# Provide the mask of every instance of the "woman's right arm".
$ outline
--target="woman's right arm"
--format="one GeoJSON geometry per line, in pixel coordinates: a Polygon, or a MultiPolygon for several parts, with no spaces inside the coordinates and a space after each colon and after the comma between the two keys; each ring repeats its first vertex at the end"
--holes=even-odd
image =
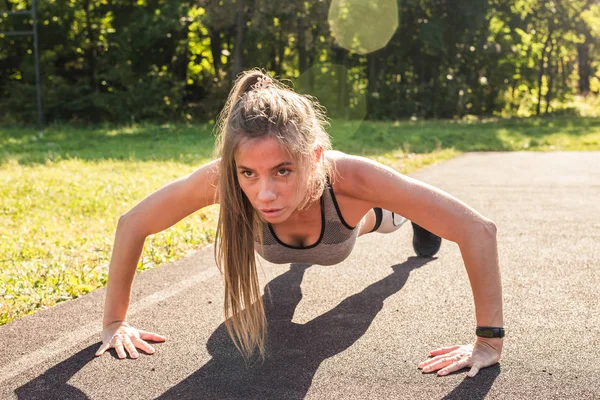
{"type": "Polygon", "coordinates": [[[152,352],[152,348],[141,339],[145,337],[150,340],[163,339],[160,335],[139,331],[140,335],[127,338],[122,335],[125,328],[132,328],[125,322],[130,300],[131,289],[133,280],[146,237],[169,228],[187,216],[200,209],[216,202],[216,190],[218,178],[218,160],[214,160],[198,169],[191,174],[167,185],[153,193],[119,218],[109,269],[103,323],[103,343],[96,354],[100,355],[109,348],[114,347],[121,358],[125,356],[123,346],[127,349],[132,357],[137,356],[136,347],[152,352]]]}

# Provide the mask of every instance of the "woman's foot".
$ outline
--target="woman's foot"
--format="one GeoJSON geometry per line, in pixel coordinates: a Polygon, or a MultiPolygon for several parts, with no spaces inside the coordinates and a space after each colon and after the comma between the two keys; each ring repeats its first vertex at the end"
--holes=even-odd
{"type": "Polygon", "coordinates": [[[421,257],[432,257],[440,250],[442,238],[430,232],[411,221],[413,229],[413,247],[417,255],[421,257]]]}

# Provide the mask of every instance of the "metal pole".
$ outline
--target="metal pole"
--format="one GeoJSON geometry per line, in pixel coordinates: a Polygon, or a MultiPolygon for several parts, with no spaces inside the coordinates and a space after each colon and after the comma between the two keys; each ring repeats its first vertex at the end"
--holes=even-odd
{"type": "Polygon", "coordinates": [[[10,32],[0,32],[0,37],[3,36],[18,36],[29,35],[33,35],[33,31],[14,31],[10,32]]]}
{"type": "Polygon", "coordinates": [[[40,75],[39,66],[38,43],[37,27],[36,12],[36,0],[32,0],[32,13],[33,25],[34,47],[35,66],[36,82],[37,93],[38,123],[39,136],[42,137],[43,135],[43,118],[41,96],[41,92],[40,75]]]}
{"type": "Polygon", "coordinates": [[[10,16],[11,15],[24,15],[31,14],[31,11],[29,10],[20,10],[22,11],[17,11],[1,12],[2,15],[10,16]]]}

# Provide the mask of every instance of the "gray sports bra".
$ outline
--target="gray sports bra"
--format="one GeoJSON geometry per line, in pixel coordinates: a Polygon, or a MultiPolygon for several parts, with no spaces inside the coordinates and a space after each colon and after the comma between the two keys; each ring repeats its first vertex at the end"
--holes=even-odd
{"type": "Polygon", "coordinates": [[[264,245],[262,249],[258,237],[255,241],[255,251],[268,261],[277,264],[296,263],[326,265],[333,265],[339,263],[348,257],[354,246],[359,230],[360,223],[354,227],[349,226],[343,219],[331,185],[327,185],[320,200],[322,228],[320,236],[316,243],[305,247],[292,246],[281,241],[276,235],[270,223],[262,223],[264,245]]]}

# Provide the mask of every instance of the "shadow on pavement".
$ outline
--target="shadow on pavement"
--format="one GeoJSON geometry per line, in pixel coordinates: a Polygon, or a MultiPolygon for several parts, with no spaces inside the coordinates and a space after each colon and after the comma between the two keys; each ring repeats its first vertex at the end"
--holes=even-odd
{"type": "Polygon", "coordinates": [[[393,273],[367,287],[361,292],[347,298],[333,309],[305,324],[292,323],[294,312],[302,297],[300,286],[305,272],[310,265],[292,264],[289,270],[271,281],[266,287],[264,299],[268,323],[267,356],[264,362],[257,361],[246,364],[228,336],[224,324],[220,325],[208,340],[207,347],[213,358],[193,374],[163,394],[159,399],[228,399],[233,398],[256,399],[303,399],[308,391],[319,365],[325,360],[347,349],[364,334],[382,307],[384,300],[400,290],[408,279],[410,272],[432,260],[412,257],[405,262],[392,267],[393,273]]]}
{"type": "MultiPolygon", "coordinates": [[[[392,266],[393,273],[367,287],[362,291],[345,299],[333,309],[304,324],[293,323],[292,319],[296,308],[302,298],[300,285],[305,272],[311,265],[292,264],[289,270],[268,283],[263,296],[268,323],[267,356],[264,362],[257,361],[246,363],[232,343],[223,324],[218,327],[208,340],[207,347],[212,358],[196,372],[161,395],[158,399],[207,399],[252,398],[303,399],[312,384],[312,379],[323,361],[346,350],[364,334],[383,306],[384,300],[396,293],[404,286],[412,270],[419,268],[431,260],[411,256],[406,262],[392,266]]],[[[95,358],[94,353],[100,343],[95,343],[49,369],[43,374],[15,390],[18,399],[89,399],[82,391],[67,382],[89,362],[95,358]]],[[[496,365],[479,372],[477,379],[466,379],[443,399],[473,398],[482,399],[487,394],[500,371],[500,366],[496,365]]]]}
{"type": "Polygon", "coordinates": [[[49,400],[57,399],[82,400],[86,400],[89,398],[81,390],[67,383],[71,378],[89,362],[95,358],[94,354],[100,343],[96,343],[80,351],[74,355],[49,369],[43,374],[15,390],[16,397],[22,400],[40,399],[49,400]]]}
{"type": "MultiPolygon", "coordinates": [[[[481,370],[477,374],[475,378],[469,378],[467,377],[454,389],[450,393],[443,397],[443,400],[460,400],[464,399],[477,400],[484,399],[490,390],[495,380],[501,372],[501,367],[499,363],[481,370]]],[[[463,372],[469,370],[463,369],[463,372]]]]}

